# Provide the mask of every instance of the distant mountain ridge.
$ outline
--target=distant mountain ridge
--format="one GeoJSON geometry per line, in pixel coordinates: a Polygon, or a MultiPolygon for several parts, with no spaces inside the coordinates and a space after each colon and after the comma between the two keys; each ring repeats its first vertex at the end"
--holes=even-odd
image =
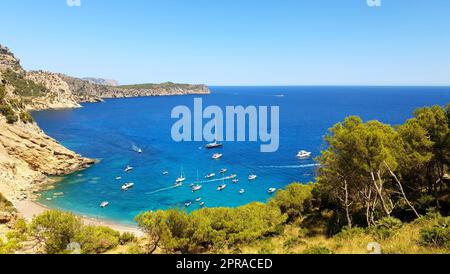
{"type": "Polygon", "coordinates": [[[109,86],[118,86],[119,84],[119,82],[115,80],[111,79],[98,78],[86,77],[85,78],[81,78],[81,80],[84,80],[89,82],[92,84],[102,85],[109,86]]]}

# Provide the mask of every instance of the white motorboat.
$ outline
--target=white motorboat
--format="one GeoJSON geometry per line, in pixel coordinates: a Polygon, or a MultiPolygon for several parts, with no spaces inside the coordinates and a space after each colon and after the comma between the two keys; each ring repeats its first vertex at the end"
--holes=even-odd
{"type": "Polygon", "coordinates": [[[185,205],[185,207],[190,207],[192,204],[192,202],[186,202],[185,205]]]}
{"type": "Polygon", "coordinates": [[[223,144],[222,143],[218,143],[217,141],[212,142],[214,143],[210,143],[206,145],[206,148],[209,149],[213,149],[223,147],[223,144]]]}
{"type": "Polygon", "coordinates": [[[199,202],[203,199],[200,197],[198,198],[194,201],[199,202]]]}
{"type": "Polygon", "coordinates": [[[128,165],[124,170],[126,172],[131,172],[133,169],[134,168],[128,165]]]}
{"type": "Polygon", "coordinates": [[[257,179],[257,175],[253,174],[251,175],[249,175],[248,180],[251,181],[256,180],[257,179]]]}
{"type": "Polygon", "coordinates": [[[278,190],[275,188],[270,188],[268,191],[269,194],[272,194],[276,192],[278,190]]]}
{"type": "Polygon", "coordinates": [[[304,159],[311,157],[312,153],[305,150],[302,150],[298,152],[297,157],[297,158],[304,159]]]}
{"type": "Polygon", "coordinates": [[[204,207],[205,206],[205,202],[201,202],[199,205],[199,206],[204,207]]]}
{"type": "Polygon", "coordinates": [[[220,170],[220,174],[224,174],[229,170],[224,168],[220,170]]]}
{"type": "Polygon", "coordinates": [[[240,194],[244,194],[245,192],[244,188],[243,190],[242,188],[239,192],[240,194]]]}
{"type": "Polygon", "coordinates": [[[217,188],[218,191],[222,191],[228,186],[225,184],[221,185],[217,188]]]}
{"type": "Polygon", "coordinates": [[[176,182],[174,185],[175,189],[176,188],[183,186],[183,182],[176,182]]]}
{"type": "Polygon", "coordinates": [[[202,186],[200,185],[195,185],[193,186],[192,187],[192,192],[196,192],[202,189],[202,186]]]}
{"type": "Polygon", "coordinates": [[[207,174],[209,175],[205,176],[205,179],[211,179],[215,177],[217,175],[214,173],[210,173],[212,174],[207,174]]]}
{"type": "Polygon", "coordinates": [[[162,175],[163,174],[165,176],[169,175],[169,172],[167,171],[163,171],[162,175]]]}
{"type": "Polygon", "coordinates": [[[239,179],[233,179],[232,182],[236,184],[237,183],[239,182],[239,179]]]}
{"type": "Polygon", "coordinates": [[[128,183],[124,184],[121,188],[123,191],[127,191],[132,188],[134,187],[134,183],[128,183]]]}
{"type": "Polygon", "coordinates": [[[237,178],[237,174],[233,174],[229,176],[230,179],[234,179],[237,178]]]}
{"type": "Polygon", "coordinates": [[[122,178],[123,177],[119,176],[114,179],[118,180],[121,180],[122,178]]]}
{"type": "Polygon", "coordinates": [[[109,206],[109,202],[105,201],[101,203],[100,206],[101,208],[105,208],[109,206]]]}
{"type": "Polygon", "coordinates": [[[212,158],[212,159],[217,160],[223,157],[223,154],[217,153],[213,155],[212,158]]]}

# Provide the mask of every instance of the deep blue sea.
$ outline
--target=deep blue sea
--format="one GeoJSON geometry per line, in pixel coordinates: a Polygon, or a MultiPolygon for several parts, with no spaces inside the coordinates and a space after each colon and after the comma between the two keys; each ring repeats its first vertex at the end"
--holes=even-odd
{"type": "Polygon", "coordinates": [[[43,192],[40,202],[51,207],[63,209],[89,216],[131,224],[135,216],[142,211],[183,207],[188,200],[194,202],[188,210],[199,209],[195,199],[201,197],[207,207],[223,206],[232,207],[243,205],[253,201],[266,201],[271,197],[267,192],[270,187],[282,188],[293,182],[307,182],[314,181],[316,166],[312,159],[300,160],[295,157],[300,149],[310,150],[315,158],[325,146],[323,138],[329,128],[349,115],[360,115],[364,120],[375,119],[394,125],[405,122],[416,108],[435,104],[444,105],[450,102],[450,88],[432,87],[211,87],[212,94],[204,96],[155,97],[107,100],[103,103],[84,104],[80,109],[35,112],[33,116],[44,131],[67,147],[87,157],[101,159],[100,163],[86,170],[67,176],[51,190],[43,192]],[[202,97],[204,105],[233,106],[237,105],[280,106],[280,149],[274,153],[261,153],[259,143],[239,142],[230,142],[216,152],[225,154],[221,160],[213,161],[210,156],[215,152],[204,149],[205,142],[194,142],[176,143],[171,139],[171,128],[175,120],[171,119],[171,108],[180,105],[193,106],[194,97],[202,97]],[[216,190],[222,181],[205,182],[201,191],[193,194],[189,186],[197,180],[197,169],[201,180],[209,173],[219,174],[220,168],[227,168],[229,173],[237,173],[240,180],[237,184],[227,181],[228,188],[221,192],[216,190]],[[182,188],[171,188],[179,175],[182,169],[188,179],[182,188]],[[135,187],[127,192],[120,191],[124,182],[135,182],[135,187]],[[258,179],[252,183],[246,179],[250,173],[258,174],[258,179]],[[134,171],[128,174],[122,172],[127,165],[134,166],[134,171]],[[132,150],[134,145],[144,150],[141,155],[132,150]],[[98,206],[104,200],[111,204],[103,209],[98,206]],[[247,191],[243,196],[238,192],[243,188],[247,191]],[[161,175],[164,170],[170,171],[168,176],[161,175]],[[120,175],[123,180],[115,180],[120,175]]]}

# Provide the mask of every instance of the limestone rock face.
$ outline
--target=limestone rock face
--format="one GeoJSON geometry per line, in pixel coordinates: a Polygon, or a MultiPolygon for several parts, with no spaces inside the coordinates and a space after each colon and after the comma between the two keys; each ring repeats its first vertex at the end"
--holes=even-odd
{"type": "Polygon", "coordinates": [[[48,89],[48,91],[44,96],[33,98],[29,104],[27,104],[27,109],[32,110],[58,109],[69,108],[77,108],[81,107],[77,99],[73,94],[68,84],[55,73],[40,71],[31,71],[26,74],[26,78],[38,84],[42,85],[48,89]]]}
{"type": "Polygon", "coordinates": [[[67,149],[51,138],[46,135],[34,124],[7,124],[2,116],[0,119],[0,193],[2,193],[10,200],[19,200],[27,198],[35,190],[36,190],[45,182],[48,175],[64,175],[87,167],[95,163],[93,159],[86,159],[67,149]]]}

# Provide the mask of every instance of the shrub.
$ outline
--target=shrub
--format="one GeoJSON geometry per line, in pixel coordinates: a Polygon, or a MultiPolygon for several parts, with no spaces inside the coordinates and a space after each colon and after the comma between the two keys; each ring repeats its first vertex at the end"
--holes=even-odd
{"type": "Polygon", "coordinates": [[[425,246],[450,249],[450,217],[441,217],[436,220],[435,224],[425,228],[421,229],[420,234],[420,241],[421,245],[425,246]]]}
{"type": "Polygon", "coordinates": [[[315,245],[308,248],[302,253],[307,254],[334,254],[334,252],[328,248],[324,246],[319,245],[315,245]]]}
{"type": "Polygon", "coordinates": [[[312,207],[312,200],[313,196],[312,193],[313,185],[304,185],[297,183],[295,183],[287,186],[286,190],[282,190],[278,191],[274,198],[270,199],[269,205],[274,206],[279,208],[283,214],[287,214],[288,217],[287,222],[291,222],[300,216],[311,211],[312,207]]]}
{"type": "Polygon", "coordinates": [[[386,217],[376,222],[375,226],[371,230],[373,235],[378,238],[381,239],[387,239],[395,235],[395,234],[402,226],[402,222],[398,219],[391,217],[386,217]]]}
{"type": "Polygon", "coordinates": [[[82,221],[73,214],[55,210],[51,211],[48,211],[36,217],[32,222],[30,228],[31,236],[42,245],[46,253],[53,254],[64,253],[69,243],[73,242],[82,227],[82,221]]]}
{"type": "Polygon", "coordinates": [[[34,120],[32,116],[29,112],[23,111],[22,111],[19,116],[21,121],[25,123],[32,123],[34,120]]]}
{"type": "Polygon", "coordinates": [[[112,229],[107,227],[91,226],[84,226],[75,237],[75,242],[78,242],[80,244],[82,253],[85,254],[100,254],[105,252],[119,245],[120,233],[112,229]]]}
{"type": "Polygon", "coordinates": [[[136,241],[136,237],[133,233],[125,232],[120,235],[119,240],[121,245],[124,245],[131,242],[135,242],[136,241]]]}
{"type": "Polygon", "coordinates": [[[336,238],[342,240],[346,240],[351,239],[358,236],[365,234],[365,229],[358,227],[351,228],[345,227],[339,233],[334,236],[336,238]]]}
{"type": "Polygon", "coordinates": [[[6,95],[6,89],[4,85],[0,83],[0,101],[1,103],[4,99],[6,95]]]}

